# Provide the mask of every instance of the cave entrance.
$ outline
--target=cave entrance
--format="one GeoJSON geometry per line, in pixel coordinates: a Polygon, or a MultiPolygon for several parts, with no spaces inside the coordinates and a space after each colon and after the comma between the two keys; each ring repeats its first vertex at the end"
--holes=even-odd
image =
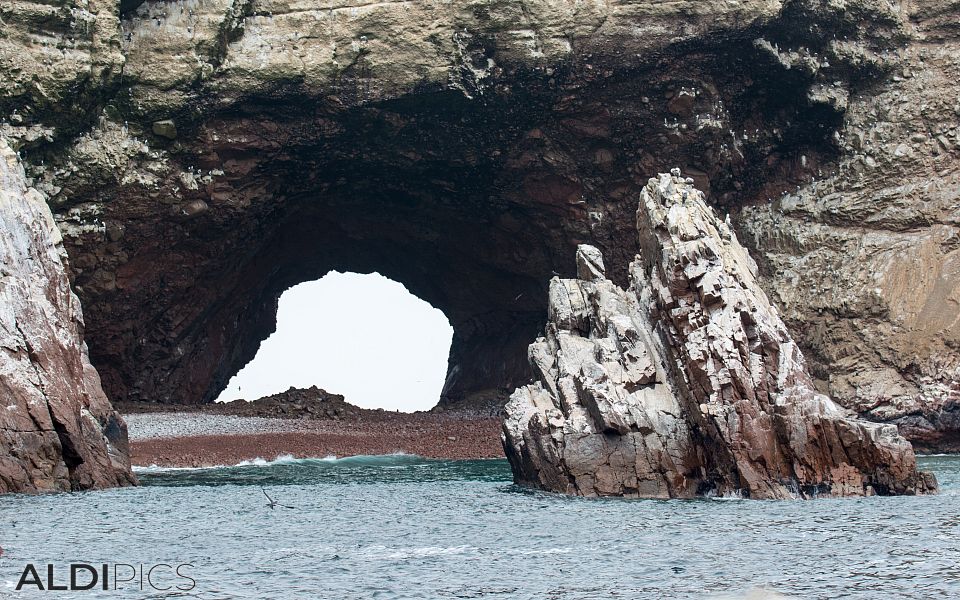
{"type": "Polygon", "coordinates": [[[307,388],[314,385],[345,396],[347,401],[363,408],[407,412],[430,410],[437,404],[444,384],[453,329],[443,312],[412,294],[401,284],[377,273],[363,274],[334,271],[317,280],[299,284],[285,291],[279,298],[275,332],[262,342],[254,358],[230,379],[217,401],[252,400],[284,391],[290,387],[307,388]]]}
{"type": "MultiPolygon", "coordinates": [[[[337,157],[306,146],[286,159],[248,165],[248,174],[210,175],[231,186],[220,203],[197,201],[160,224],[148,219],[119,221],[106,216],[112,256],[96,263],[116,262],[116,273],[105,287],[82,267],[91,261],[74,254],[75,284],[84,304],[90,353],[109,397],[115,401],[199,405],[217,400],[225,389],[251,400],[263,394],[241,384],[237,391],[229,381],[255,357],[262,342],[275,332],[279,299],[286,290],[332,273],[379,274],[405,287],[410,293],[443,313],[453,330],[441,392],[418,400],[437,404],[446,411],[498,412],[512,390],[530,380],[527,347],[543,328],[548,283],[553,274],[568,275],[574,271],[573,253],[576,243],[592,240],[588,210],[581,201],[540,207],[496,200],[501,186],[528,197],[518,185],[501,184],[494,169],[440,160],[398,165],[370,154],[362,161],[328,163],[337,157]]],[[[353,360],[367,363],[365,379],[389,379],[369,353],[391,336],[372,332],[353,360]]],[[[315,384],[360,404],[356,394],[329,378],[315,384]]],[[[217,160],[232,167],[242,159],[235,147],[216,148],[217,160]]],[[[419,351],[412,346],[405,353],[415,360],[419,351]]],[[[630,224],[630,217],[607,222],[630,224]]],[[[148,201],[144,210],[158,210],[148,201]]]]}
{"type": "Polygon", "coordinates": [[[170,150],[163,168],[145,178],[154,183],[112,186],[97,192],[96,202],[82,203],[81,189],[61,220],[74,224],[67,241],[75,287],[84,307],[86,341],[108,397],[116,401],[199,404],[215,401],[275,328],[277,301],[283,291],[333,272],[382,273],[445,314],[454,330],[439,406],[498,410],[513,389],[530,381],[527,347],[546,322],[547,288],[552,275],[573,276],[575,246],[588,242],[602,250],[610,279],[625,285],[629,263],[637,253],[636,212],[638,193],[649,177],[679,166],[720,204],[731,207],[776,196],[767,181],[799,183],[801,163],[790,157],[807,157],[808,170],[830,158],[836,113],[810,117],[803,80],[783,82],[782,67],[756,60],[756,48],[748,41],[732,55],[683,51],[675,63],[628,69],[592,69],[603,78],[567,86],[561,73],[547,78],[523,75],[522,82],[473,100],[450,88],[373,102],[324,101],[278,89],[276,97],[245,99],[199,121],[186,120],[176,140],[153,139],[151,143],[170,150]],[[814,140],[799,135],[814,123],[823,135],[814,140]],[[731,133],[741,133],[731,148],[731,133]]]}

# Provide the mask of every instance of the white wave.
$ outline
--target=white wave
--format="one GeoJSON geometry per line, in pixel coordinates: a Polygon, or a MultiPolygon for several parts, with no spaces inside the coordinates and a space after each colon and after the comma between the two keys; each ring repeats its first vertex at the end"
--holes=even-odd
{"type": "Polygon", "coordinates": [[[244,460],[232,465],[213,465],[197,467],[181,467],[159,466],[155,464],[147,466],[132,466],[132,470],[136,473],[147,473],[181,471],[193,471],[254,466],[259,466],[257,467],[291,464],[318,461],[332,462],[337,460],[336,456],[331,455],[321,458],[297,458],[290,454],[282,454],[271,460],[258,457],[248,460],[244,460]]]}
{"type": "Polygon", "coordinates": [[[712,500],[723,501],[735,501],[744,499],[743,492],[739,489],[727,491],[720,495],[717,495],[715,491],[708,492],[704,497],[712,500]]]}
{"type": "Polygon", "coordinates": [[[568,554],[573,550],[569,547],[563,547],[561,548],[529,549],[509,549],[501,551],[503,554],[528,556],[533,555],[541,555],[568,554]]]}
{"type": "Polygon", "coordinates": [[[427,460],[415,454],[410,454],[399,451],[393,453],[381,455],[357,455],[341,457],[330,455],[323,457],[316,457],[298,458],[290,454],[279,455],[273,459],[267,459],[260,457],[242,461],[231,465],[214,465],[195,467],[178,467],[160,466],[153,464],[148,466],[134,465],[131,469],[136,473],[153,473],[183,471],[192,471],[247,467],[264,467],[299,464],[334,463],[358,463],[388,461],[392,459],[401,458],[420,460],[427,460]]]}
{"type": "MultiPolygon", "coordinates": [[[[369,558],[377,560],[401,560],[453,555],[472,554],[478,553],[481,549],[469,545],[451,546],[390,547],[373,545],[360,552],[369,558]]],[[[500,550],[493,553],[511,556],[522,556],[568,554],[573,550],[567,546],[562,548],[527,549],[521,548],[500,550]]]]}
{"type": "Polygon", "coordinates": [[[466,553],[475,552],[477,548],[466,545],[461,546],[447,547],[432,546],[408,548],[398,548],[391,552],[385,554],[384,558],[391,559],[398,559],[421,558],[436,556],[457,555],[466,553]]]}
{"type": "Polygon", "coordinates": [[[314,458],[314,459],[307,458],[299,459],[290,454],[282,454],[271,460],[269,460],[259,457],[249,460],[242,461],[233,466],[237,467],[252,466],[268,466],[290,464],[319,460],[328,461],[332,461],[336,460],[336,456],[330,455],[321,459],[314,458]]]}
{"type": "Polygon", "coordinates": [[[131,469],[135,473],[157,473],[164,472],[187,471],[193,471],[217,468],[223,468],[219,466],[201,467],[182,467],[160,466],[152,464],[148,466],[136,465],[132,465],[131,469]]]}

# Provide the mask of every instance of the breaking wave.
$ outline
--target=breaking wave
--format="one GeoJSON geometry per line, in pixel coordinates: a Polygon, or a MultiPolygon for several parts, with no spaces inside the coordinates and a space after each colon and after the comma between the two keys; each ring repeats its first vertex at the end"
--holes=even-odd
{"type": "Polygon", "coordinates": [[[233,465],[219,465],[199,467],[166,467],[154,465],[133,467],[142,484],[149,486],[218,485],[296,485],[322,482],[352,484],[419,481],[452,481],[473,479],[508,482],[512,479],[506,460],[456,461],[426,458],[415,454],[395,453],[386,455],[360,455],[344,457],[331,456],[307,458],[297,458],[289,454],[282,454],[272,459],[256,458],[242,461],[233,465]]]}
{"type": "Polygon", "coordinates": [[[334,456],[297,458],[291,454],[282,454],[272,459],[267,459],[260,457],[242,461],[231,465],[212,465],[188,467],[161,466],[154,464],[147,466],[132,466],[134,473],[152,473],[186,471],[194,471],[251,467],[262,467],[296,465],[327,464],[333,463],[346,464],[382,464],[397,463],[399,459],[407,458],[413,461],[403,461],[407,464],[411,462],[435,460],[422,457],[418,455],[398,452],[384,455],[358,455],[343,457],[334,456]]]}

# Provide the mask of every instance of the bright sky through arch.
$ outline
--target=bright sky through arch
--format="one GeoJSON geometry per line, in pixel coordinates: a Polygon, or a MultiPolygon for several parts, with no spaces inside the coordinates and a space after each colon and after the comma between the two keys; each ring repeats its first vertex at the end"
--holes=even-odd
{"type": "Polygon", "coordinates": [[[276,332],[263,342],[255,358],[233,377],[217,401],[226,401],[242,398],[250,400],[283,391],[292,386],[305,388],[314,385],[333,393],[343,394],[347,401],[362,407],[409,412],[433,408],[439,398],[445,376],[453,330],[443,313],[410,293],[404,286],[381,275],[331,272],[319,280],[300,284],[289,289],[280,297],[276,332]]]}

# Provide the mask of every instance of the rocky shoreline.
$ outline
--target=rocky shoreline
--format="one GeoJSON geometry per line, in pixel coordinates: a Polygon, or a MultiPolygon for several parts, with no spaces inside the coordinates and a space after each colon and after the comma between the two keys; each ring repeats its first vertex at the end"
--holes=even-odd
{"type": "MultiPolygon", "coordinates": [[[[155,411],[124,414],[129,430],[131,463],[137,466],[188,467],[231,465],[258,458],[271,459],[285,454],[301,458],[387,454],[399,452],[433,458],[455,459],[500,458],[503,452],[499,439],[500,419],[464,417],[426,413],[390,413],[382,411],[362,411],[364,416],[351,420],[319,419],[282,419],[254,416],[223,415],[194,409],[186,411],[155,411]]],[[[211,410],[224,410],[212,405],[211,410]]]]}

